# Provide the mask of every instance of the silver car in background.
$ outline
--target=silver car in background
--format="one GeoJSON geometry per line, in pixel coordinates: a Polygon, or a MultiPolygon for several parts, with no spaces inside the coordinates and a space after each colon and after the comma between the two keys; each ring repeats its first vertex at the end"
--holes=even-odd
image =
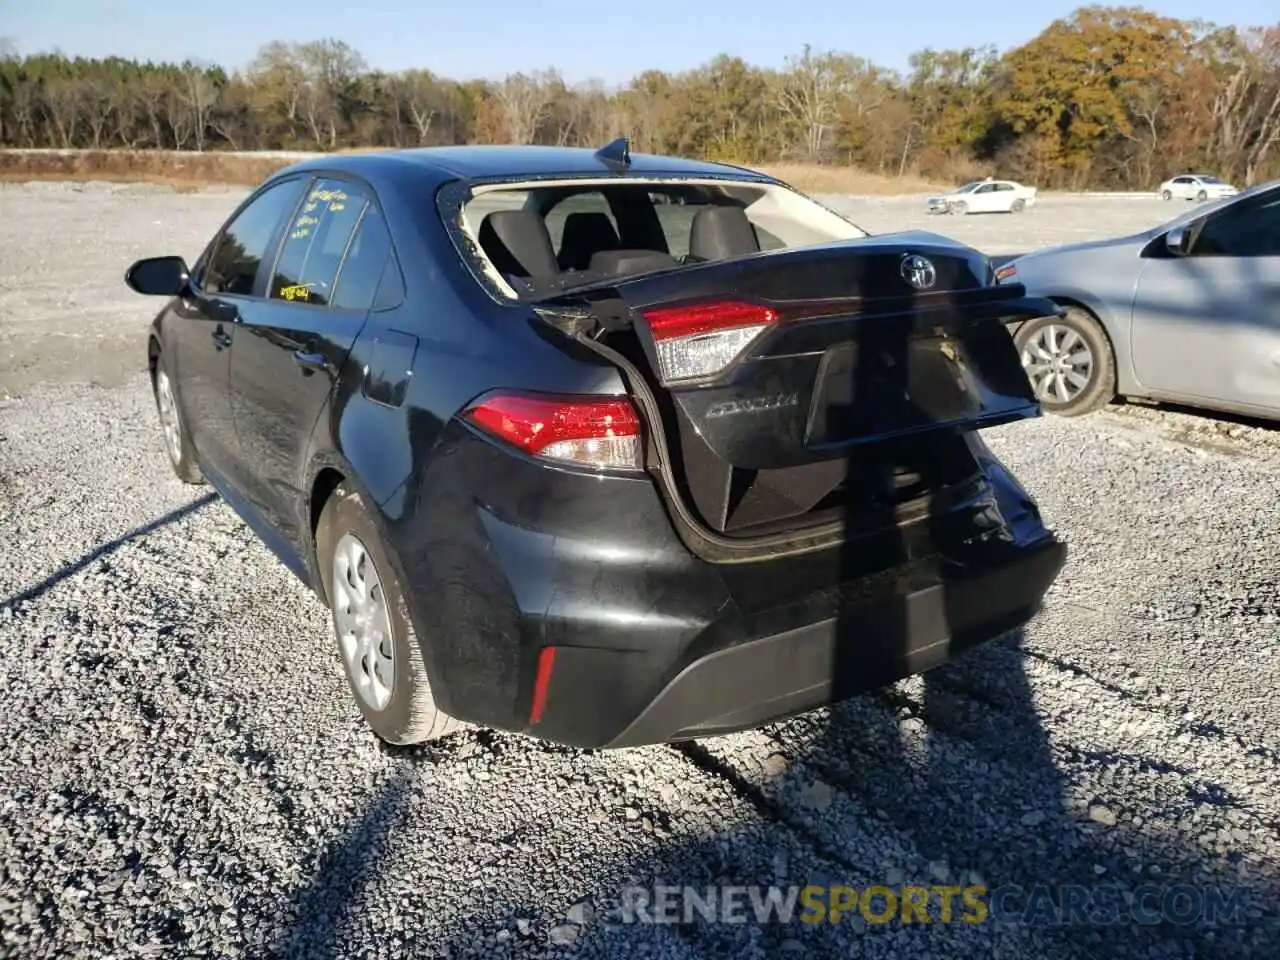
{"type": "Polygon", "coordinates": [[[1170,402],[1280,420],[1280,179],[1198,207],[1162,225],[1132,236],[1050,248],[1011,259],[996,269],[997,282],[1023,283],[1029,295],[1048,297],[1064,307],[1066,315],[1029,320],[1013,330],[1014,340],[1037,397],[1047,411],[1064,415],[1087,414],[1119,396],[1170,402]]]}

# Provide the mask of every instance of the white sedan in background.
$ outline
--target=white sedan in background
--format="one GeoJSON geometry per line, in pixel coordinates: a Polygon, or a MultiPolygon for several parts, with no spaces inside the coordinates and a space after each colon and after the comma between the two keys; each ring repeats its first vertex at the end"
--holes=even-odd
{"type": "Polygon", "coordinates": [[[1225,182],[1214,176],[1206,174],[1189,174],[1176,176],[1167,180],[1160,185],[1158,192],[1161,198],[1167,201],[1176,198],[1187,200],[1205,201],[1211,199],[1219,199],[1237,194],[1240,190],[1235,186],[1225,182]]]}
{"type": "Polygon", "coordinates": [[[954,213],[959,214],[999,212],[1018,213],[1035,204],[1037,196],[1037,188],[1025,186],[1014,181],[987,179],[968,183],[947,194],[927,198],[928,211],[932,213],[954,213]]]}

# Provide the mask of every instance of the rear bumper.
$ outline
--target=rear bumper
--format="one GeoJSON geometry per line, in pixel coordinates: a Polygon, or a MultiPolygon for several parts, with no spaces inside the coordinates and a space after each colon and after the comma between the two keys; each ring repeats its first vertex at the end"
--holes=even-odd
{"type": "Polygon", "coordinates": [[[742,563],[711,563],[692,554],[678,536],[656,487],[648,477],[603,477],[558,470],[514,456],[461,427],[449,426],[432,462],[397,503],[389,501],[391,544],[403,570],[406,597],[438,707],[460,720],[584,747],[626,746],[728,732],[807,710],[930,668],[964,649],[1009,631],[1032,617],[1064,561],[1065,548],[1046,530],[1032,501],[988,451],[978,453],[985,483],[963,507],[815,552],[742,563]]]}
{"type": "Polygon", "coordinates": [[[777,632],[732,641],[678,662],[675,676],[665,681],[634,657],[569,647],[558,650],[545,691],[545,704],[540,721],[527,732],[578,746],[625,747],[727,733],[804,712],[933,668],[961,652],[1020,627],[1038,611],[1043,596],[1065,562],[1065,545],[1051,538],[1000,565],[976,574],[948,576],[931,563],[894,574],[871,586],[871,596],[842,608],[838,615],[777,632]],[[656,691],[639,702],[628,691],[656,691]]]}

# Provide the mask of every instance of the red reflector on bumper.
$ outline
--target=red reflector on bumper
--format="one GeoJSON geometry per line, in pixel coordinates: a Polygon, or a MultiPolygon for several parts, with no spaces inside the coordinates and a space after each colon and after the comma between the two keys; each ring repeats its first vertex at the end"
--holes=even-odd
{"type": "Polygon", "coordinates": [[[531,709],[529,717],[529,725],[536,725],[541,719],[545,706],[557,648],[547,647],[541,651],[538,661],[531,709]]]}

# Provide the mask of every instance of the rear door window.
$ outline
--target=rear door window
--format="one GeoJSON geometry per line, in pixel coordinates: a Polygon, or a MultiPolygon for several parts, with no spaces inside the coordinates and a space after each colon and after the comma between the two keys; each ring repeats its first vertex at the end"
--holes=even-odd
{"type": "Polygon", "coordinates": [[[286,233],[269,288],[269,298],[291,302],[328,305],[332,297],[339,267],[369,198],[363,188],[345,181],[334,179],[322,179],[315,182],[286,233]]]}
{"type": "Polygon", "coordinates": [[[269,187],[254,199],[228,223],[213,247],[196,280],[201,289],[212,294],[252,295],[261,263],[276,236],[281,223],[293,210],[306,179],[292,179],[269,187]]]}

